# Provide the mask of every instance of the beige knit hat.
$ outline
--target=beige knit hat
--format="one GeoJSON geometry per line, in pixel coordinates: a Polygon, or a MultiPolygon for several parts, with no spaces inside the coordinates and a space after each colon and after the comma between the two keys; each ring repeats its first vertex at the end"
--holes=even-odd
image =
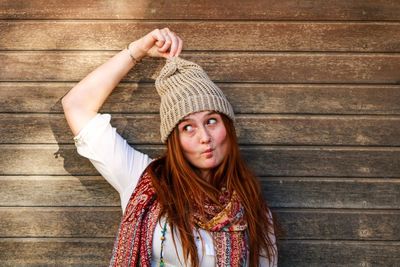
{"type": "Polygon", "coordinates": [[[167,58],[166,64],[162,69],[155,82],[156,89],[161,98],[160,110],[161,126],[160,124],[161,141],[165,143],[169,135],[180,120],[191,113],[208,110],[212,110],[223,113],[234,121],[234,113],[232,107],[222,92],[210,79],[203,69],[195,63],[178,57],[167,58]]]}

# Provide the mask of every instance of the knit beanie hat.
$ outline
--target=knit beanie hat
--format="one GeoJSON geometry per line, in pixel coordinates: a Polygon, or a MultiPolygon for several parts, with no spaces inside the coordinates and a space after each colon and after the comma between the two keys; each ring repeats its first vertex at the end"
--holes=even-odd
{"type": "Polygon", "coordinates": [[[161,98],[160,110],[161,126],[160,124],[161,141],[165,144],[169,135],[180,121],[186,116],[192,113],[201,111],[210,110],[216,111],[224,114],[234,121],[234,113],[232,107],[221,90],[213,83],[203,69],[196,63],[177,57],[168,58],[165,65],[156,79],[155,84],[157,91],[161,98]]]}

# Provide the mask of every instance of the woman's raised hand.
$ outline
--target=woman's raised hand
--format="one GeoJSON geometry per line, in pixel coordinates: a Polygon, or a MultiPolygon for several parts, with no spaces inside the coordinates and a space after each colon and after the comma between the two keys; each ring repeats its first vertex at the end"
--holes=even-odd
{"type": "MultiPolygon", "coordinates": [[[[65,95],[62,100],[62,103],[67,121],[74,135],[77,135],[87,122],[97,114],[106,99],[115,87],[134,65],[125,48],[124,49],[90,73],[65,95]]],[[[175,33],[170,31],[167,27],[163,29],[156,29],[139,39],[129,44],[128,48],[130,56],[138,60],[146,56],[167,58],[177,56],[181,53],[182,47],[182,41],[175,33]]]]}
{"type": "Polygon", "coordinates": [[[167,58],[172,57],[179,56],[182,50],[183,42],[174,32],[167,28],[160,29],[156,29],[139,39],[133,42],[128,46],[132,54],[135,58],[140,59],[146,56],[155,57],[162,57],[167,58]]]}

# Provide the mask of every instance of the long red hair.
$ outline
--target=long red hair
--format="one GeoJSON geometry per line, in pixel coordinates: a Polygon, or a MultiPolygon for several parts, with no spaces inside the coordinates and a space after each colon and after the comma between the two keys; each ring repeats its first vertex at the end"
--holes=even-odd
{"type": "Polygon", "coordinates": [[[156,191],[157,197],[162,207],[161,215],[165,215],[172,230],[177,229],[180,235],[185,263],[190,259],[191,266],[199,267],[199,260],[193,234],[194,225],[191,219],[195,206],[201,207],[207,197],[217,204],[217,198],[223,186],[231,193],[235,191],[239,196],[244,207],[248,225],[249,249],[249,266],[259,266],[259,256],[264,255],[272,263],[277,252],[272,237],[276,229],[274,224],[269,214],[271,212],[263,198],[258,180],[248,167],[240,155],[235,129],[232,121],[225,114],[220,114],[226,129],[229,142],[228,153],[219,166],[211,170],[211,178],[207,181],[199,176],[192,165],[185,159],[179,140],[179,132],[176,126],[168,138],[167,143],[167,149],[164,156],[152,162],[149,169],[153,185],[156,191]]]}

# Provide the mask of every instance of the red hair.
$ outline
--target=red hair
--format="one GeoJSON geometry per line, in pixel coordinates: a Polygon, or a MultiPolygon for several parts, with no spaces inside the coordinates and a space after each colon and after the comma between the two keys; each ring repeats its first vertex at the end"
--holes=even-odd
{"type": "Polygon", "coordinates": [[[193,234],[194,226],[192,220],[187,219],[192,217],[194,206],[202,207],[206,198],[211,199],[214,203],[218,204],[217,198],[223,186],[230,192],[236,191],[244,207],[248,225],[249,255],[249,266],[259,266],[259,259],[260,255],[266,256],[271,263],[277,253],[274,242],[271,238],[277,230],[269,214],[271,212],[262,196],[260,182],[250,170],[240,155],[235,129],[232,121],[225,114],[220,114],[226,129],[229,142],[228,152],[220,165],[211,170],[211,176],[209,182],[202,178],[196,173],[195,168],[185,159],[179,140],[179,132],[177,126],[167,139],[167,150],[164,156],[152,162],[149,169],[153,184],[159,201],[162,207],[161,215],[166,215],[172,230],[177,229],[180,235],[185,262],[191,261],[191,266],[199,267],[199,260],[193,234]]]}

